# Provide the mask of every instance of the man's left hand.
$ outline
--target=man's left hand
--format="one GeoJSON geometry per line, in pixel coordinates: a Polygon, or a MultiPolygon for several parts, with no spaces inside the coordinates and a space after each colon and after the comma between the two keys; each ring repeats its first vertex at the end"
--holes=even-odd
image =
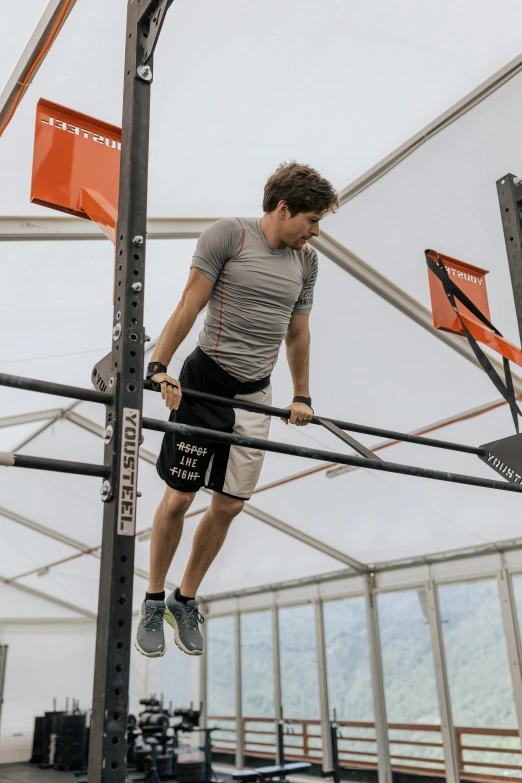
{"type": "Polygon", "coordinates": [[[309,424],[314,414],[313,410],[307,405],[303,403],[297,402],[288,406],[284,410],[289,410],[291,414],[289,419],[284,418],[280,419],[286,424],[290,423],[299,426],[305,426],[309,424]]]}

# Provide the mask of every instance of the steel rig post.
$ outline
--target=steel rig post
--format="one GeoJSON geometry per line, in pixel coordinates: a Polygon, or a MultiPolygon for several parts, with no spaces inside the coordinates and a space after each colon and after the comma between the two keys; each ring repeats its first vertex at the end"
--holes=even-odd
{"type": "Polygon", "coordinates": [[[110,475],[101,486],[104,505],[101,563],[88,779],[90,783],[124,783],[126,773],[128,697],[131,641],[133,577],[137,493],[138,451],[140,442],[144,368],[144,344],[143,309],[145,277],[146,234],[150,107],[150,94],[153,77],[153,53],[165,15],[173,0],[128,0],[119,201],[115,256],[114,311],[112,338],[112,356],[108,388],[114,397],[107,407],[104,464],[110,468],[110,475]]]}

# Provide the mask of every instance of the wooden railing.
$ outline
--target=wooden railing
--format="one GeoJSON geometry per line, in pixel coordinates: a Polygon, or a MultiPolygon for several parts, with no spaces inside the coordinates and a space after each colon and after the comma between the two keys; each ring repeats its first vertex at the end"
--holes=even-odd
{"type": "MultiPolygon", "coordinates": [[[[516,757],[521,755],[519,732],[515,729],[456,727],[456,740],[461,778],[476,781],[504,781],[522,777],[522,765],[516,757]]],[[[392,770],[434,776],[445,777],[444,757],[441,730],[439,725],[390,723],[388,727],[392,770]]],[[[377,769],[377,748],[374,722],[339,721],[339,735],[338,746],[340,763],[345,767],[377,769]]],[[[285,723],[285,760],[303,760],[322,764],[322,741],[320,720],[294,718],[285,723]]],[[[275,758],[276,750],[275,722],[273,718],[244,717],[242,727],[245,756],[275,758]]],[[[230,716],[208,716],[208,726],[219,725],[221,731],[213,733],[213,751],[234,754],[236,749],[236,720],[230,716]]]]}

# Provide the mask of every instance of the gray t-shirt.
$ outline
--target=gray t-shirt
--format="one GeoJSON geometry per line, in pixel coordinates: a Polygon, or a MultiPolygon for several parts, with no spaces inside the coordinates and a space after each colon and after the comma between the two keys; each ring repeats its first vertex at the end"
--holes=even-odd
{"type": "Polygon", "coordinates": [[[273,248],[267,241],[261,229],[259,219],[224,218],[219,220],[201,234],[191,265],[215,284],[208,305],[204,327],[199,336],[198,347],[238,380],[254,380],[268,376],[276,363],[280,347],[286,333],[292,314],[310,314],[313,302],[313,293],[318,267],[317,253],[307,245],[303,251],[273,248]]]}

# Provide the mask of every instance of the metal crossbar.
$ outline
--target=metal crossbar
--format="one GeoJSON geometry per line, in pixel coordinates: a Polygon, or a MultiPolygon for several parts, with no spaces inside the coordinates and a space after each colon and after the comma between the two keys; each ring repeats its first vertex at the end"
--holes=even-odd
{"type": "MultiPolygon", "coordinates": [[[[393,439],[398,441],[455,451],[480,456],[485,452],[480,448],[457,443],[379,428],[340,420],[328,417],[323,417],[313,416],[311,423],[325,427],[323,422],[328,422],[343,430],[393,439]]],[[[187,398],[259,413],[279,418],[291,418],[288,410],[251,402],[218,396],[196,390],[182,388],[182,392],[187,398]]],[[[143,389],[152,390],[152,382],[145,380],[143,389]]]]}
{"type": "Polygon", "coordinates": [[[113,395],[109,393],[97,391],[86,388],[73,386],[45,381],[2,373],[0,373],[0,386],[4,386],[21,390],[25,390],[43,393],[108,405],[112,404],[113,395]]]}
{"type": "Polygon", "coordinates": [[[144,417],[142,424],[143,428],[156,431],[178,433],[187,437],[193,437],[248,448],[253,448],[267,451],[329,462],[334,462],[374,470],[468,485],[521,493],[522,486],[505,482],[490,480],[472,476],[382,461],[374,461],[366,458],[334,452],[240,436],[199,427],[172,422],[165,422],[144,417]]]}
{"type": "MultiPolygon", "coordinates": [[[[409,443],[481,456],[485,453],[478,447],[391,430],[325,417],[314,416],[310,423],[323,426],[325,421],[340,429],[358,433],[378,436],[409,443]]],[[[109,405],[114,398],[111,393],[98,391],[82,387],[78,387],[7,374],[0,372],[0,386],[32,391],[109,405]]],[[[218,396],[191,389],[182,389],[183,394],[187,398],[259,413],[279,418],[290,418],[290,412],[286,409],[218,396]]],[[[144,380],[143,385],[144,390],[152,390],[151,381],[144,380]]]]}
{"type": "MultiPolygon", "coordinates": [[[[522,486],[502,481],[495,481],[467,475],[383,461],[369,458],[371,452],[353,439],[347,438],[351,446],[366,456],[360,457],[334,452],[239,436],[184,424],[143,418],[143,428],[157,431],[178,433],[247,448],[252,448],[351,466],[455,483],[514,492],[522,492],[522,486]]],[[[108,393],[0,373],[0,385],[69,397],[109,405],[113,404],[113,395],[108,393]]],[[[365,426],[337,420],[313,416],[312,423],[325,427],[325,423],[332,424],[331,431],[348,430],[370,434],[378,434],[398,440],[473,454],[480,456],[484,454],[483,450],[475,447],[365,426]]],[[[105,477],[109,474],[103,466],[85,465],[18,455],[3,454],[3,464],[18,467],[30,467],[38,469],[77,473],[105,477]]],[[[283,409],[213,395],[186,388],[183,392],[186,397],[221,405],[235,407],[276,417],[289,419],[290,411],[283,409]]],[[[144,381],[144,388],[152,389],[150,381],[144,381]]]]}

